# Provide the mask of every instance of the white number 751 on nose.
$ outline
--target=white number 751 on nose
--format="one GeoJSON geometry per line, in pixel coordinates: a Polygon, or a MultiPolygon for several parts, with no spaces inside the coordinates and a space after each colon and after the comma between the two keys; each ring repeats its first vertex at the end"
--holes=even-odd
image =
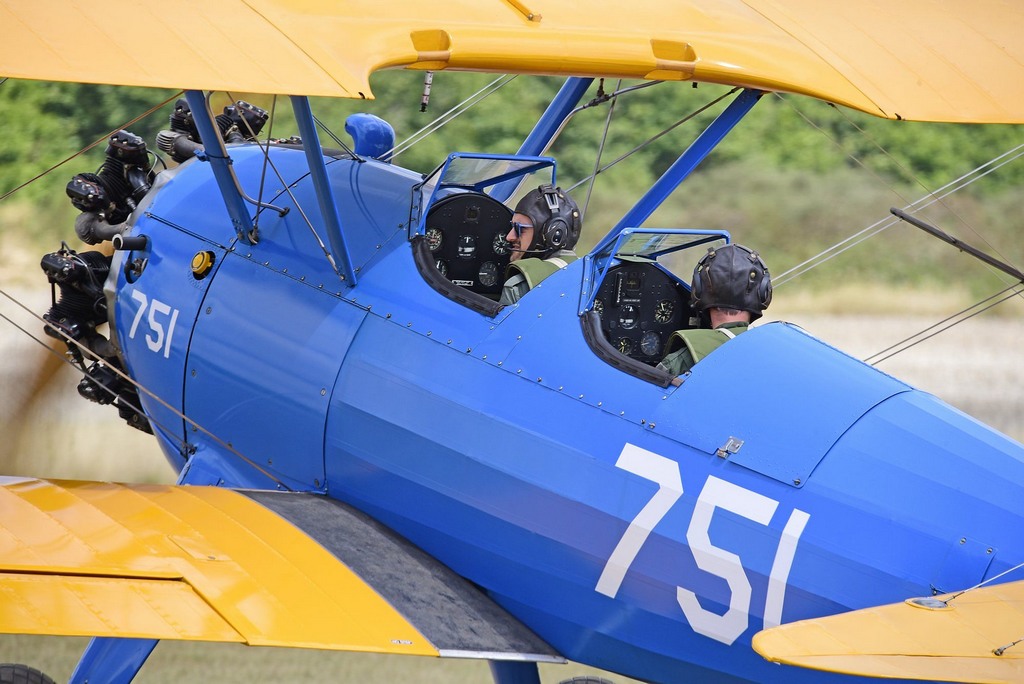
{"type": "MultiPolygon", "coordinates": [[[[692,591],[677,586],[677,601],[694,631],[727,644],[732,643],[747,629],[751,598],[751,586],[740,556],[711,544],[709,530],[715,510],[721,508],[765,526],[769,524],[778,506],[778,501],[713,476],[708,476],[697,502],[685,536],[698,568],[726,581],[730,591],[729,608],[722,616],[703,608],[692,591]]],[[[610,556],[594,589],[614,599],[627,572],[652,531],[684,493],[678,463],[632,444],[625,444],[616,463],[617,467],[659,484],[657,491],[631,522],[610,556]]],[[[782,533],[771,568],[764,613],[764,628],[780,625],[785,591],[797,544],[809,517],[807,513],[795,508],[791,513],[782,533]]]]}
{"type": "Polygon", "coordinates": [[[157,354],[162,351],[164,358],[169,358],[170,350],[176,322],[180,311],[156,299],[149,299],[141,290],[133,290],[131,294],[133,299],[139,302],[140,306],[134,318],[129,334],[129,339],[134,339],[141,320],[148,309],[149,314],[147,319],[149,330],[145,340],[148,348],[157,354]],[[166,332],[164,323],[161,319],[166,320],[166,332]]]}

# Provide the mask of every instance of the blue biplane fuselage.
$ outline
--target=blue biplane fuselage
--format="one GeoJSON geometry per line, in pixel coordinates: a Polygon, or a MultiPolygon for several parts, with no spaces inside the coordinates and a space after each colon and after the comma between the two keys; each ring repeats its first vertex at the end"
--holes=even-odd
{"type": "MultiPolygon", "coordinates": [[[[300,151],[280,146],[269,151],[290,192],[268,174],[264,197],[290,212],[261,211],[257,244],[239,240],[206,164],[196,159],[164,174],[136,215],[132,234],[149,238],[145,250],[119,253],[111,318],[130,375],[169,403],[141,399],[162,446],[184,483],[315,491],[349,502],[382,521],[479,586],[566,657],[649,681],[816,681],[830,676],[772,666],[750,649],[751,636],[765,626],[971,586],[1004,570],[1024,556],[1024,448],[932,397],[877,371],[784,322],[757,326],[702,361],[681,385],[664,387],[608,363],[588,343],[579,309],[591,262],[581,259],[544,281],[517,304],[489,315],[446,297],[429,284],[415,261],[409,212],[421,175],[375,160],[334,156],[327,164],[358,283],[340,280],[303,217],[321,225],[306,159],[300,151]],[[213,270],[198,279],[190,267],[199,252],[212,252],[213,270]],[[119,267],[146,259],[141,275],[119,267]]],[[[264,161],[258,146],[229,147],[242,186],[257,187],[264,161]]]]}

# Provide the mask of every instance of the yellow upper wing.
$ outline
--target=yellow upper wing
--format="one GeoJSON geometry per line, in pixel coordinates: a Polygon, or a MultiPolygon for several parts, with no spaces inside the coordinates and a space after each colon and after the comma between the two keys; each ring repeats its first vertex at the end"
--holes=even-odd
{"type": "Polygon", "coordinates": [[[1024,122],[1024,43],[1017,34],[1024,23],[1024,4],[1002,0],[783,0],[449,0],[439,3],[405,0],[171,0],[0,0],[0,76],[243,92],[370,97],[369,74],[387,67],[620,77],[663,80],[688,79],[805,94],[891,118],[970,122],[1024,122]]]}
{"type": "Polygon", "coordinates": [[[0,632],[218,641],[385,653],[543,660],[561,660],[550,648],[466,582],[425,554],[356,511],[323,496],[274,492],[239,492],[212,487],[152,486],[8,479],[0,485],[0,632]]]}
{"type": "Polygon", "coordinates": [[[758,633],[753,640],[754,650],[771,661],[815,669],[864,676],[994,684],[1024,682],[1024,642],[1012,645],[1024,636],[1024,580],[971,590],[937,608],[922,607],[921,603],[949,599],[948,595],[865,609],[837,615],[787,624],[758,633]]]}

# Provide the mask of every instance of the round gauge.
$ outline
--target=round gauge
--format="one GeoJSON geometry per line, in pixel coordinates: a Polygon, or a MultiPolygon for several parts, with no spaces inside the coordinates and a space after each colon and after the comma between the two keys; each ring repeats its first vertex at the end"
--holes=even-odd
{"type": "Polygon", "coordinates": [[[437,251],[442,245],[443,241],[443,233],[437,228],[428,228],[425,234],[429,250],[433,252],[437,251]]]}
{"type": "Polygon", "coordinates": [[[447,277],[448,267],[447,263],[444,260],[438,259],[435,264],[437,269],[441,274],[442,276],[447,277]]]}
{"type": "Polygon", "coordinates": [[[593,310],[598,314],[599,318],[603,318],[604,308],[604,304],[602,300],[596,299],[593,305],[593,310]]]}
{"type": "Polygon", "coordinates": [[[672,300],[667,299],[659,301],[655,308],[654,316],[656,321],[661,324],[664,324],[669,322],[674,312],[675,304],[672,300]]]}
{"type": "Polygon", "coordinates": [[[494,253],[500,256],[502,256],[508,253],[510,249],[510,244],[505,238],[505,234],[498,232],[500,233],[495,234],[492,244],[492,248],[494,253]]]}
{"type": "Polygon", "coordinates": [[[646,356],[650,357],[658,355],[661,349],[661,343],[660,336],[656,333],[652,331],[648,331],[641,337],[640,348],[642,353],[646,356]]]}
{"type": "Polygon", "coordinates": [[[498,276],[498,270],[497,265],[493,262],[488,261],[483,263],[480,267],[478,274],[480,284],[486,287],[490,287],[496,284],[498,276]]]}
{"type": "Polygon", "coordinates": [[[619,339],[616,345],[617,349],[623,354],[627,355],[630,354],[633,348],[633,342],[628,338],[624,337],[619,339]]]}
{"type": "Polygon", "coordinates": [[[475,257],[476,251],[476,238],[472,235],[460,235],[458,239],[457,256],[463,259],[471,259],[475,257]]]}
{"type": "Polygon", "coordinates": [[[624,304],[619,309],[619,323],[622,328],[627,330],[636,327],[638,320],[637,313],[638,315],[637,306],[629,304],[624,304]]]}

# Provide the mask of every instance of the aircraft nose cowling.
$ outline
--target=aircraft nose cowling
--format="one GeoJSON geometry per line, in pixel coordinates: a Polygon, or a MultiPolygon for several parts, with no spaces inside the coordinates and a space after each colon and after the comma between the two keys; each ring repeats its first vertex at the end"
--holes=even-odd
{"type": "MultiPolygon", "coordinates": [[[[843,540],[843,555],[849,560],[873,558],[875,571],[889,572],[919,586],[917,594],[958,592],[999,574],[1024,560],[1024,447],[925,392],[911,391],[893,397],[871,409],[838,440],[816,469],[804,494],[835,503],[833,520],[818,520],[821,534],[843,540]]],[[[893,600],[907,599],[910,595],[893,594],[893,600]]],[[[1019,572],[1006,579],[1020,579],[1019,572]]]]}

